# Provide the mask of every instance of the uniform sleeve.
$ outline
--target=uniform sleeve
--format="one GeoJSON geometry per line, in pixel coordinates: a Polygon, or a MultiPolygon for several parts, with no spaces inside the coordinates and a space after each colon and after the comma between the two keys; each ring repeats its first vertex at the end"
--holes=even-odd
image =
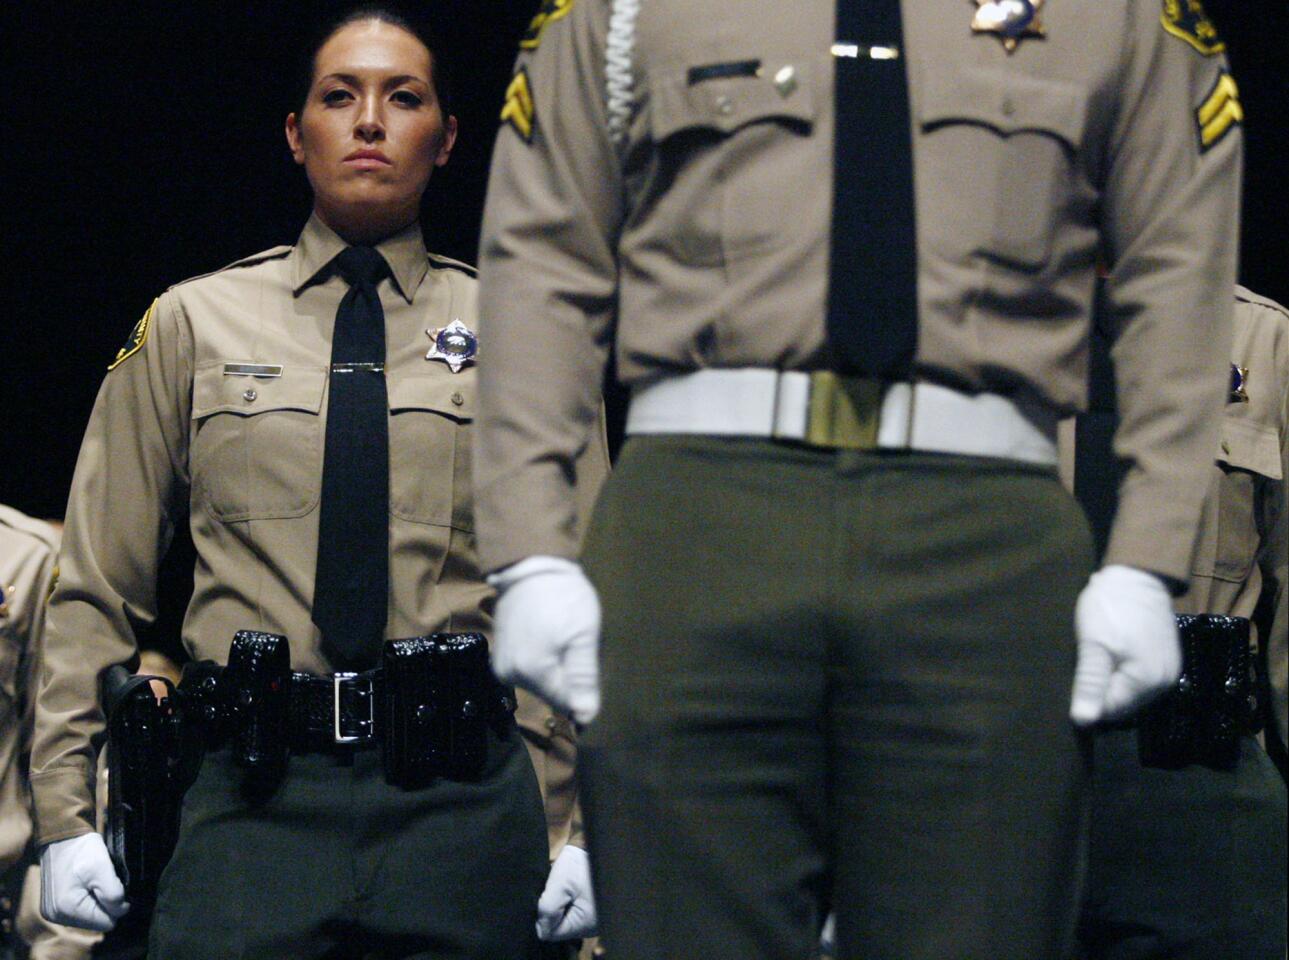
{"type": "Polygon", "coordinates": [[[592,435],[616,306],[616,241],[622,213],[619,166],[605,129],[605,37],[608,31],[608,0],[584,0],[573,5],[547,4],[568,12],[550,18],[536,33],[537,47],[521,52],[506,100],[491,168],[480,250],[480,309],[485,322],[486,361],[480,365],[481,413],[474,438],[476,518],[484,570],[494,570],[533,554],[576,557],[576,459],[592,435]]]}
{"type": "Polygon", "coordinates": [[[136,655],[135,629],[156,619],[156,578],[159,562],[169,544],[175,521],[186,514],[188,424],[191,405],[191,341],[173,291],[156,300],[103,382],[82,444],[70,492],[60,563],[59,583],[50,602],[45,643],[45,668],[37,703],[31,779],[40,845],[94,830],[95,747],[105,725],[98,680],[107,667],[132,661],[136,655]]]}
{"type": "Polygon", "coordinates": [[[22,655],[21,668],[21,683],[23,711],[22,724],[22,751],[29,754],[31,734],[34,729],[35,705],[44,657],[43,653],[47,620],[48,602],[57,582],[59,570],[58,563],[59,535],[50,527],[51,539],[48,551],[42,554],[35,582],[35,594],[29,601],[30,619],[27,632],[28,642],[22,655]]]}
{"type": "Polygon", "coordinates": [[[1238,94],[1221,53],[1203,53],[1185,37],[1165,29],[1157,0],[1140,0],[1130,6],[1119,100],[1112,135],[1103,203],[1103,235],[1111,271],[1105,289],[1108,322],[1116,341],[1113,349],[1121,423],[1115,438],[1115,452],[1128,463],[1105,561],[1135,566],[1186,582],[1226,385],[1238,227],[1241,138],[1238,94]]]}
{"type": "Polygon", "coordinates": [[[1271,596],[1272,623],[1265,642],[1272,701],[1272,713],[1281,745],[1289,745],[1289,611],[1289,453],[1289,324],[1280,316],[1282,331],[1276,342],[1275,368],[1280,396],[1279,415],[1279,437],[1282,471],[1280,480],[1270,480],[1265,486],[1266,498],[1260,509],[1265,529],[1259,556],[1264,588],[1271,596]]]}

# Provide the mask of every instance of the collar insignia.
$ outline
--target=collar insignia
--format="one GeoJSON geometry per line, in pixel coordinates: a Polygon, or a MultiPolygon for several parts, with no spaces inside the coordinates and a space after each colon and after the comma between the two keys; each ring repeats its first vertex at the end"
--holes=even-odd
{"type": "Polygon", "coordinates": [[[995,33],[1009,54],[1014,52],[1021,40],[1027,37],[1046,37],[1045,29],[1041,21],[1040,9],[1045,0],[974,0],[978,8],[970,27],[974,33],[995,33]]]}
{"type": "Polygon", "coordinates": [[[1231,369],[1230,387],[1228,397],[1228,402],[1241,403],[1248,403],[1249,399],[1246,389],[1248,373],[1248,368],[1239,366],[1233,363],[1231,369]]]}
{"type": "Polygon", "coordinates": [[[479,346],[476,334],[455,317],[451,323],[441,329],[426,329],[433,345],[426,355],[426,360],[443,360],[454,373],[458,373],[465,364],[474,362],[478,354],[479,346]]]}

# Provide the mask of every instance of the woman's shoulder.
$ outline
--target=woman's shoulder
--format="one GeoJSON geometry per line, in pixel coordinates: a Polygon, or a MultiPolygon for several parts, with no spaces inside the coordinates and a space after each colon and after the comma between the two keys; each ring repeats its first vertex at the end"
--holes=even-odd
{"type": "Polygon", "coordinates": [[[294,248],[290,245],[279,245],[231,262],[217,269],[182,280],[171,286],[170,291],[186,286],[225,277],[251,268],[284,262],[289,256],[294,248]]]}

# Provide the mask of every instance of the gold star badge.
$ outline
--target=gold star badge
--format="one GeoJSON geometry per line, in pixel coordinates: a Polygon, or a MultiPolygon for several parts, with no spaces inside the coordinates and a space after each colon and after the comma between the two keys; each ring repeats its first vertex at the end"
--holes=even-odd
{"type": "Polygon", "coordinates": [[[1040,9],[1045,0],[972,0],[978,6],[970,28],[976,33],[995,33],[1009,54],[1014,52],[1021,40],[1027,37],[1045,37],[1045,29],[1041,21],[1040,9]]]}

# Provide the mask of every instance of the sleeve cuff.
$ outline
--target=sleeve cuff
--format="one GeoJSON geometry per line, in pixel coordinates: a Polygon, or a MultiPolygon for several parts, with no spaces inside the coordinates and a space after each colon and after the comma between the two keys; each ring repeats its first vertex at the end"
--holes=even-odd
{"type": "Polygon", "coordinates": [[[31,775],[31,785],[36,826],[35,843],[40,846],[95,831],[95,809],[92,772],[80,765],[56,768],[31,775]]]}

